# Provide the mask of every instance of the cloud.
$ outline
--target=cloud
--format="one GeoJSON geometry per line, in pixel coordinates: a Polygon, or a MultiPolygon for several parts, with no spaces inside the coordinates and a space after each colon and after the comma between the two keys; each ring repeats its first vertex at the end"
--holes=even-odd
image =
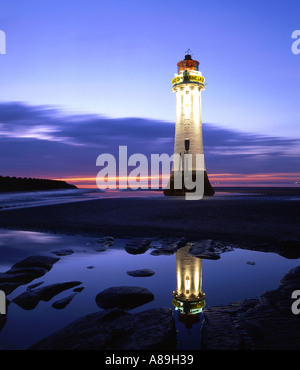
{"type": "MultiPolygon", "coordinates": [[[[91,114],[73,114],[64,112],[54,107],[42,106],[31,106],[18,102],[0,103],[0,174],[13,176],[48,177],[47,178],[97,174],[96,159],[101,153],[111,153],[117,156],[119,145],[128,145],[128,155],[135,153],[143,153],[149,157],[152,153],[162,153],[173,154],[175,123],[163,121],[139,118],[127,118],[117,119],[91,114]]],[[[300,139],[252,134],[204,123],[203,129],[206,165],[209,173],[237,173],[241,174],[297,172],[300,167],[300,139]]]]}

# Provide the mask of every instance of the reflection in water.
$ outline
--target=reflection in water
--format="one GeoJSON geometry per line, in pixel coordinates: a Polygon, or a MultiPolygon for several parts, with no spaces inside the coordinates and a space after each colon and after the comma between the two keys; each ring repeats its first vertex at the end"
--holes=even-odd
{"type": "Polygon", "coordinates": [[[173,292],[173,298],[172,302],[175,307],[175,310],[179,310],[178,320],[183,323],[189,328],[195,323],[199,322],[199,315],[205,305],[205,295],[202,291],[202,259],[188,255],[187,253],[190,247],[189,244],[176,252],[176,263],[177,285],[176,291],[173,292]]]}

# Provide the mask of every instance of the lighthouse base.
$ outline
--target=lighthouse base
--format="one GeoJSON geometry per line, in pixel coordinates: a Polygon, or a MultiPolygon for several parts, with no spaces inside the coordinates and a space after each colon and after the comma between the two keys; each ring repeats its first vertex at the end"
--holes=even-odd
{"type": "MultiPolygon", "coordinates": [[[[164,195],[167,196],[185,196],[186,193],[191,193],[195,192],[195,189],[191,190],[185,188],[184,183],[184,174],[182,171],[182,185],[183,183],[182,189],[175,189],[174,186],[174,173],[172,170],[169,183],[169,187],[168,189],[164,189],[164,195]]],[[[212,186],[211,185],[206,171],[204,171],[204,196],[213,196],[215,192],[212,186]]],[[[196,178],[196,171],[193,171],[192,175],[194,182],[196,178]]]]}

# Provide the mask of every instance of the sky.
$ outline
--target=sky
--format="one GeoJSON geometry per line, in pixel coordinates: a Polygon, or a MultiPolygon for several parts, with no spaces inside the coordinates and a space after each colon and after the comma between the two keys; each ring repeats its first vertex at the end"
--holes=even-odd
{"type": "Polygon", "coordinates": [[[203,128],[206,165],[212,184],[247,184],[268,183],[290,185],[300,180],[300,55],[292,53],[292,32],[300,29],[300,5],[299,0],[242,2],[238,0],[185,1],[171,0],[63,0],[0,0],[0,29],[6,34],[6,54],[0,54],[0,175],[55,178],[79,179],[75,184],[92,186],[97,173],[96,158],[102,153],[117,153],[118,145],[127,145],[130,153],[172,153],[174,144],[175,120],[175,96],[171,89],[171,81],[176,71],[176,64],[183,58],[187,49],[191,49],[193,58],[200,62],[200,69],[207,82],[206,90],[202,93],[203,128]]]}

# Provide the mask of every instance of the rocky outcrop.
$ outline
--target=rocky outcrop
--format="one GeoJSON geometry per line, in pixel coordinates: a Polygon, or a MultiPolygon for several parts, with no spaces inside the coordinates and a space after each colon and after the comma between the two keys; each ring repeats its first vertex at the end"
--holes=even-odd
{"type": "Polygon", "coordinates": [[[29,350],[172,350],[177,345],[176,334],[176,330],[172,310],[168,308],[156,308],[135,314],[131,314],[118,309],[100,311],[83,317],[30,347],[29,350]]]}
{"type": "Polygon", "coordinates": [[[46,274],[59,259],[59,258],[50,257],[46,256],[32,256],[24,259],[18,262],[11,267],[11,269],[4,273],[0,273],[0,290],[4,291],[8,295],[18,287],[26,284],[46,274]]]}
{"type": "Polygon", "coordinates": [[[140,306],[153,300],[154,296],[150,291],[145,288],[133,286],[120,286],[116,287],[111,287],[102,291],[97,295],[95,299],[98,306],[105,309],[109,308],[113,308],[130,309],[140,306]]]}
{"type": "Polygon", "coordinates": [[[282,279],[279,287],[275,290],[264,292],[258,299],[244,300],[227,306],[213,307],[203,311],[204,316],[204,320],[202,328],[202,348],[209,350],[223,350],[227,349],[234,350],[246,349],[259,350],[300,350],[300,317],[292,312],[291,308],[293,303],[292,294],[295,290],[299,290],[300,284],[300,265],[285,275],[282,279]]]}
{"type": "Polygon", "coordinates": [[[26,291],[15,298],[11,301],[18,305],[22,308],[26,310],[32,310],[37,306],[40,301],[44,301],[48,302],[50,300],[56,295],[64,291],[79,285],[82,283],[78,281],[70,281],[72,282],[67,282],[48,285],[37,289],[26,290],[26,291]]]}

